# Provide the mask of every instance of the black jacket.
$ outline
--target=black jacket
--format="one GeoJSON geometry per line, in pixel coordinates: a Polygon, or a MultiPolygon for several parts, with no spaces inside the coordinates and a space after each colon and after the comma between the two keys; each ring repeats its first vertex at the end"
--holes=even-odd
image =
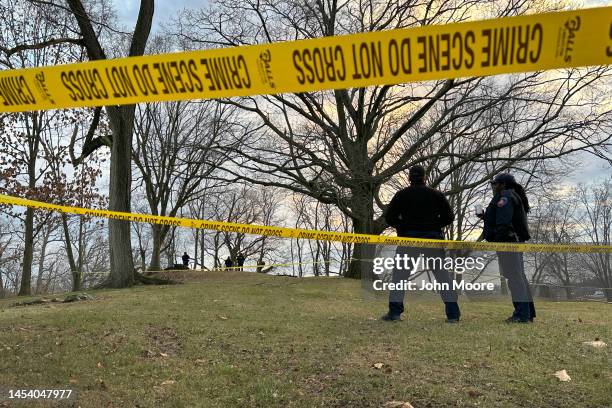
{"type": "Polygon", "coordinates": [[[398,236],[407,236],[406,231],[437,231],[441,232],[442,228],[452,223],[454,219],[454,215],[449,203],[445,196],[440,192],[423,184],[412,184],[410,187],[403,189],[396,193],[388,206],[385,218],[388,224],[397,229],[398,236]]]}
{"type": "Polygon", "coordinates": [[[507,189],[495,195],[487,207],[484,217],[484,239],[491,242],[523,242],[530,239],[526,214],[521,200],[517,193],[511,189],[507,189]]]}

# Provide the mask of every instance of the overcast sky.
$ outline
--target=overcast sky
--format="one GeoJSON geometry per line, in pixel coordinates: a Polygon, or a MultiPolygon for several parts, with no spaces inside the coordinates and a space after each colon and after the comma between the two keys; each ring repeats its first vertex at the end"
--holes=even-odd
{"type": "MultiPolygon", "coordinates": [[[[184,8],[200,8],[207,4],[207,0],[155,0],[154,25],[154,29],[158,27],[160,22],[171,17],[184,8]]],[[[140,0],[114,0],[115,7],[120,23],[130,28],[133,28],[137,17],[140,3],[140,0]]]]}
{"type": "MultiPolygon", "coordinates": [[[[160,19],[173,15],[183,8],[199,8],[206,4],[208,0],[155,0],[155,7],[154,23],[158,24],[160,19]]],[[[129,26],[134,24],[138,11],[140,0],[114,0],[120,21],[124,24],[129,26]]],[[[607,6],[611,4],[612,0],[587,0],[583,3],[588,7],[607,6]]]]}
{"type": "MultiPolygon", "coordinates": [[[[581,159],[579,164],[572,175],[568,176],[568,183],[573,184],[581,182],[587,182],[602,178],[610,177],[612,174],[612,169],[609,164],[605,161],[588,154],[582,154],[576,157],[581,159]]],[[[159,27],[160,22],[171,17],[184,8],[200,8],[208,4],[207,0],[155,0],[154,26],[154,30],[159,27]]],[[[117,13],[121,24],[126,26],[128,29],[133,28],[137,17],[140,0],[114,0],[117,13]]],[[[587,0],[586,3],[589,7],[609,5],[611,1],[605,0],[587,0]]]]}

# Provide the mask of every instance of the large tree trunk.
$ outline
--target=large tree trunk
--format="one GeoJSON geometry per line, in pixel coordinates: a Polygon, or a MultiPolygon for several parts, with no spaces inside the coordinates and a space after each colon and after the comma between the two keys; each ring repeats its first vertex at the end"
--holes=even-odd
{"type": "Polygon", "coordinates": [[[161,270],[160,260],[161,252],[162,239],[161,238],[161,225],[154,224],[152,227],[152,238],[153,244],[151,257],[151,261],[149,266],[149,270],[153,271],[157,271],[161,270]]]}
{"type": "MultiPolygon", "coordinates": [[[[374,198],[372,190],[359,190],[357,193],[353,192],[353,199],[355,204],[353,211],[356,216],[352,218],[354,233],[367,234],[379,234],[383,231],[374,230],[374,212],[373,205],[374,198]]],[[[346,278],[360,279],[362,275],[363,260],[367,258],[370,254],[370,244],[365,244],[355,243],[353,246],[353,254],[349,266],[345,275],[346,278]]]]}
{"type": "Polygon", "coordinates": [[[31,208],[27,208],[26,213],[25,224],[24,249],[21,280],[19,294],[20,296],[27,295],[31,295],[31,277],[33,256],[34,238],[33,226],[34,220],[34,210],[31,208]]]}
{"type": "MultiPolygon", "coordinates": [[[[111,127],[113,131],[113,140],[111,152],[111,161],[109,191],[109,207],[110,211],[130,212],[131,190],[131,150],[135,105],[128,105],[112,109],[114,114],[110,116],[111,127]]],[[[111,271],[109,285],[116,288],[131,287],[134,283],[134,265],[131,247],[131,231],[129,222],[115,219],[109,219],[109,238],[111,271]]]]}
{"type": "MultiPolygon", "coordinates": [[[[113,211],[129,212],[131,197],[131,149],[134,121],[135,105],[106,106],[112,132],[111,163],[109,186],[109,209],[113,211]]],[[[109,286],[119,288],[132,286],[134,282],[134,264],[131,247],[131,231],[129,222],[119,220],[109,219],[110,274],[109,286]]],[[[80,0],[67,0],[68,5],[78,23],[81,33],[90,60],[100,60],[106,58],[90,19],[80,0]]],[[[154,11],[154,0],[141,0],[139,12],[130,47],[129,53],[130,57],[143,55],[150,32],[154,11]]]]}

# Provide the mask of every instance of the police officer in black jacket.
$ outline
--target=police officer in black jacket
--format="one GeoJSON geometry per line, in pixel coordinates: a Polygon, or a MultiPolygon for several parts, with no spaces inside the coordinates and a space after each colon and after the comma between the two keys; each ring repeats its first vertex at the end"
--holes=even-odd
{"type": "MultiPolygon", "coordinates": [[[[409,168],[409,176],[410,186],[397,192],[388,206],[385,218],[388,224],[397,229],[397,236],[436,239],[443,239],[442,229],[453,222],[454,215],[448,201],[442,193],[425,185],[425,169],[418,164],[409,168]]],[[[439,291],[444,302],[447,322],[452,323],[459,322],[460,312],[457,302],[457,294],[452,288],[452,281],[447,270],[434,268],[433,272],[437,283],[447,283],[450,289],[439,291]]],[[[397,290],[390,292],[389,305],[389,312],[381,318],[388,321],[401,320],[400,316],[404,309],[404,291],[397,290]]],[[[428,258],[440,257],[444,259],[444,250],[435,248],[417,248],[401,246],[397,248],[397,254],[416,258],[422,254],[428,258]]],[[[398,282],[409,277],[411,271],[395,268],[393,272],[393,281],[398,282]]]]}
{"type": "MultiPolygon", "coordinates": [[[[491,182],[494,195],[483,216],[484,222],[484,228],[483,235],[484,239],[490,242],[524,242],[530,239],[526,214],[530,209],[527,197],[522,186],[518,184],[512,174],[498,174],[491,182]]],[[[511,294],[515,312],[505,321],[523,323],[532,322],[536,315],[535,309],[528,281],[525,275],[522,253],[514,252],[498,252],[498,261],[501,273],[507,280],[511,294]]]]}

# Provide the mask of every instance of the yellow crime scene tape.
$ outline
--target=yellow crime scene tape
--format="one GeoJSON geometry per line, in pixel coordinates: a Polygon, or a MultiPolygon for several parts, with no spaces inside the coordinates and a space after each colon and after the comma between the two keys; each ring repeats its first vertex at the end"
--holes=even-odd
{"type": "Polygon", "coordinates": [[[403,29],[267,44],[116,59],[0,72],[0,112],[14,112],[90,106],[118,105],[145,102],[231,97],[267,94],[292,93],[377,85],[389,85],[418,81],[524,72],[584,66],[609,65],[612,61],[612,7],[596,8],[403,29]]]}
{"type": "Polygon", "coordinates": [[[277,237],[328,241],[352,243],[398,245],[425,248],[440,248],[454,250],[496,251],[511,252],[566,252],[589,253],[605,253],[612,252],[612,245],[561,244],[503,243],[475,242],[410,238],[340,232],[323,231],[226,222],[202,220],[112,211],[99,209],[91,209],[53,204],[4,195],[0,195],[0,204],[19,206],[97,217],[136,222],[152,223],[173,226],[277,237]]]}

